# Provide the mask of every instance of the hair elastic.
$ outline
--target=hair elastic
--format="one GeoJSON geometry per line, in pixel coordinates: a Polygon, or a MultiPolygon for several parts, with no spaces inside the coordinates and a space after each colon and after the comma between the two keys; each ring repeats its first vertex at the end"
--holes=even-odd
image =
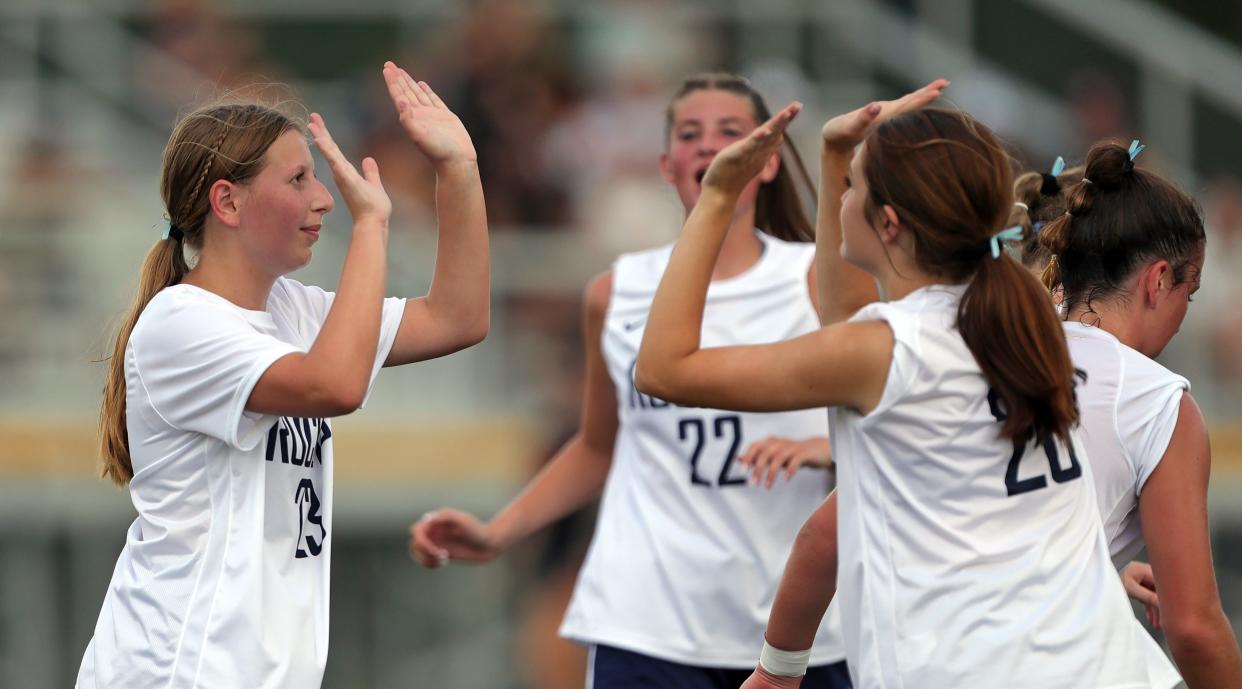
{"type": "Polygon", "coordinates": [[[1029,211],[1029,206],[1025,203],[1019,201],[1015,201],[1013,205],[1020,208],[1025,211],[1029,211]]]}
{"type": "Polygon", "coordinates": [[[1133,162],[1136,157],[1146,148],[1146,145],[1140,144],[1139,139],[1133,139],[1127,151],[1130,161],[1133,162]]]}
{"type": "Polygon", "coordinates": [[[163,222],[162,240],[167,240],[171,238],[176,241],[181,242],[184,236],[182,230],[173,225],[170,220],[166,219],[163,222]]]}
{"type": "Polygon", "coordinates": [[[1021,226],[1013,226],[1000,231],[993,235],[988,241],[989,248],[993,259],[999,259],[1001,252],[1001,247],[1002,243],[1022,240],[1023,236],[1023,231],[1021,226]]]}
{"type": "Polygon", "coordinates": [[[1062,174],[1066,166],[1066,162],[1062,156],[1058,156],[1055,160],[1050,173],[1054,178],[1062,174]]]}

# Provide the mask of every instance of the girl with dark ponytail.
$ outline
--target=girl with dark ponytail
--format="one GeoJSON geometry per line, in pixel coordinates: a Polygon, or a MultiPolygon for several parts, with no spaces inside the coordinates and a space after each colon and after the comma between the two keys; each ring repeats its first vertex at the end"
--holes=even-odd
{"type": "Polygon", "coordinates": [[[1176,332],[1198,287],[1205,254],[1205,235],[1201,215],[1193,199],[1157,173],[1134,165],[1140,146],[1103,141],[1089,151],[1082,180],[1066,189],[1063,212],[1043,229],[1039,242],[1052,258],[1045,271],[1046,285],[1063,289],[1064,329],[1072,359],[1085,378],[1078,390],[1082,438],[1090,460],[1099,507],[1114,564],[1126,570],[1127,590],[1147,604],[1150,622],[1162,630],[1189,689],[1242,687],[1242,655],[1221,605],[1213,569],[1207,514],[1207,487],[1212,457],[1203,416],[1190,393],[1190,382],[1154,361],[1176,332]],[[1128,563],[1145,545],[1151,563],[1147,586],[1139,586],[1131,572],[1147,570],[1143,563],[1128,563]]]}
{"type": "MultiPolygon", "coordinates": [[[[803,528],[786,568],[750,688],[796,686],[815,624],[838,583],[848,662],[856,686],[942,689],[1165,687],[1155,670],[1168,661],[1135,619],[1108,556],[1075,425],[1074,372],[1051,302],[1035,278],[1001,249],[1020,232],[1005,226],[1013,204],[1010,160],[997,136],[965,113],[923,107],[948,84],[936,82],[898,101],[873,104],[829,121],[823,129],[821,204],[840,193],[839,220],[820,216],[821,242],[839,245],[842,258],[872,275],[890,302],[868,304],[848,319],[799,338],[751,347],[701,347],[700,330],[704,290],[740,189],[781,141],[783,130],[799,108],[793,104],[715,159],[656,295],[637,366],[638,389],[677,403],[766,412],[827,406],[839,487],[803,528]]],[[[821,270],[841,267],[821,253],[821,270]]]]}

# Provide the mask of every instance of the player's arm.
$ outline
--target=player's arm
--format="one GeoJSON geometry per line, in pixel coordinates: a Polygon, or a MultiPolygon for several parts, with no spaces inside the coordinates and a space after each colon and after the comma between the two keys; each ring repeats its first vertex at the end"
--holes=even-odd
{"type": "Polygon", "coordinates": [[[947,80],[937,79],[922,88],[893,101],[879,101],[833,118],[821,130],[821,171],[816,220],[816,270],[818,274],[818,306],[821,324],[826,325],[847,320],[861,307],[878,299],[878,291],[873,278],[864,271],[846,262],[841,256],[842,238],[840,222],[841,197],[846,188],[848,173],[856,148],[863,140],[870,127],[888,118],[923,107],[935,100],[948,85],[947,80]]]}
{"type": "Polygon", "coordinates": [[[700,338],[706,291],[737,197],[706,187],[690,215],[655,296],[636,366],[636,384],[641,391],[683,405],[750,411],[780,411],[843,404],[863,410],[873,408],[881,395],[892,355],[893,335],[886,323],[878,322],[843,323],[779,343],[701,349],[700,338]]]}
{"type": "MultiPolygon", "coordinates": [[[[805,522],[796,539],[774,600],[765,634],[765,645],[779,653],[801,655],[803,663],[807,658],[822,620],[834,595],[838,564],[837,549],[837,500],[835,490],[805,522]]],[[[773,689],[799,686],[801,677],[793,669],[767,668],[762,660],[742,689],[773,689]]],[[[764,657],[770,652],[765,648],[764,657]]]]}
{"type": "Polygon", "coordinates": [[[325,157],[354,219],[354,225],[336,296],[319,333],[308,352],[288,354],[271,364],[261,376],[252,390],[245,408],[249,411],[287,416],[336,416],[354,411],[361,405],[369,386],[378,343],[386,276],[388,226],[391,204],[383,188],[375,161],[369,158],[363,161],[361,175],[346,159],[332,139],[322,119],[315,113],[309,126],[315,142],[325,157]]]}
{"type": "Polygon", "coordinates": [[[473,561],[490,561],[513,544],[587,504],[600,495],[610,468],[618,426],[618,412],[615,388],[608,374],[602,353],[601,337],[611,291],[611,275],[606,273],[594,279],[587,288],[584,311],[585,382],[580,428],[516,498],[489,522],[485,523],[468,514],[448,509],[433,512],[411,527],[410,550],[415,559],[425,566],[436,567],[446,559],[473,561]]]}
{"type": "Polygon", "coordinates": [[[438,241],[432,281],[427,295],[407,301],[399,328],[384,366],[394,366],[438,357],[466,348],[483,340],[488,332],[490,316],[489,256],[486,211],[475,150],[465,127],[426,83],[416,82],[402,69],[388,62],[384,69],[384,76],[404,129],[435,169],[438,241]]]}
{"type": "Polygon", "coordinates": [[[700,197],[687,219],[655,295],[636,365],[636,386],[645,393],[682,405],[749,411],[779,411],[843,404],[867,411],[879,402],[892,354],[893,336],[885,322],[842,323],[790,340],[772,344],[700,349],[700,335],[707,290],[742,189],[776,157],[785,129],[801,107],[795,102],[717,155],[706,173],[700,197]]]}
{"type": "Polygon", "coordinates": [[[810,648],[827,609],[835,594],[838,564],[837,543],[837,496],[834,490],[829,496],[806,521],[799,532],[788,560],[770,614],[765,636],[769,644],[777,648],[796,651],[810,648]]]}
{"type": "Polygon", "coordinates": [[[845,261],[841,255],[842,233],[840,222],[841,198],[847,187],[846,182],[855,146],[832,145],[829,141],[821,139],[820,161],[821,165],[816,221],[816,252],[812,272],[814,283],[813,292],[821,326],[846,321],[861,307],[879,299],[878,289],[873,276],[845,261]]]}
{"type": "Polygon", "coordinates": [[[1213,568],[1207,513],[1207,490],[1210,471],[1210,448],[1207,430],[1200,410],[1190,394],[1182,396],[1176,425],[1166,453],[1143,487],[1139,502],[1143,536],[1146,542],[1160,601],[1160,621],[1176,663],[1190,689],[1242,689],[1242,658],[1229,622],[1223,612],[1213,568]]]}

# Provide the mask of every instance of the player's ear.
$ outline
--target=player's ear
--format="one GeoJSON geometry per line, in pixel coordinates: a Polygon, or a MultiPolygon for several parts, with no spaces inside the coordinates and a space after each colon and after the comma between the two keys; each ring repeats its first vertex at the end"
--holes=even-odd
{"type": "Polygon", "coordinates": [[[213,183],[208,191],[209,200],[212,212],[224,225],[235,228],[240,225],[240,213],[244,200],[243,188],[228,180],[220,179],[213,183]]]}

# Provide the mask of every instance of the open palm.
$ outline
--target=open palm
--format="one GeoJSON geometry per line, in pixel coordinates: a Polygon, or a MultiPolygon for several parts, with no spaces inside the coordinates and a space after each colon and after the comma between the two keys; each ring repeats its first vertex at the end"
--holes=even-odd
{"type": "Polygon", "coordinates": [[[772,116],[769,120],[752,130],[748,136],[733,143],[716,155],[708,169],[703,181],[704,187],[713,187],[737,194],[753,178],[761,172],[769,159],[779,151],[787,127],[801,109],[801,103],[793,102],[772,116]]]}
{"type": "Polygon", "coordinates": [[[376,161],[372,157],[363,158],[361,174],[346,158],[333,139],[322,117],[317,113],[311,113],[309,128],[315,143],[326,160],[338,187],[355,221],[371,218],[386,223],[391,213],[392,204],[383,186],[376,161]]]}
{"type": "Polygon", "coordinates": [[[471,138],[460,120],[425,82],[417,82],[403,69],[388,61],[384,67],[383,72],[390,96],[398,112],[402,126],[424,155],[434,164],[439,164],[460,161],[476,161],[477,157],[471,138]]]}
{"type": "Polygon", "coordinates": [[[936,79],[925,86],[898,99],[889,101],[876,101],[850,112],[834,117],[825,124],[822,130],[824,145],[829,148],[847,154],[864,139],[868,128],[872,125],[900,114],[926,106],[938,98],[950,83],[944,79],[936,79]]]}

